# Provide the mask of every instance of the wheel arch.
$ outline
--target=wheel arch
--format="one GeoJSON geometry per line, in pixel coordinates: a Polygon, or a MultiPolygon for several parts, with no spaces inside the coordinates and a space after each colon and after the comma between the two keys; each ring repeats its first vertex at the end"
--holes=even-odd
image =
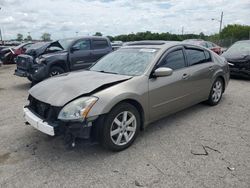
{"type": "Polygon", "coordinates": [[[51,63],[50,62],[48,70],[49,70],[53,67],[57,67],[56,66],[61,68],[66,72],[69,70],[66,62],[64,61],[56,61],[51,63]]]}
{"type": "Polygon", "coordinates": [[[110,110],[110,111],[118,105],[122,103],[128,103],[132,105],[138,110],[140,117],[140,130],[143,130],[144,129],[145,113],[143,108],[141,104],[137,100],[129,98],[122,100],[118,102],[114,105],[113,106],[110,110]]]}
{"type": "Polygon", "coordinates": [[[222,75],[220,75],[215,79],[220,78],[222,80],[223,84],[223,93],[224,93],[226,85],[224,84],[226,84],[225,79],[222,75]]]}
{"type": "Polygon", "coordinates": [[[220,71],[215,72],[214,76],[212,77],[214,78],[211,84],[212,84],[211,87],[212,89],[212,86],[216,79],[220,78],[221,80],[222,78],[223,84],[223,94],[226,88],[226,83],[227,85],[225,76],[223,72],[223,71],[220,70],[220,71]]]}

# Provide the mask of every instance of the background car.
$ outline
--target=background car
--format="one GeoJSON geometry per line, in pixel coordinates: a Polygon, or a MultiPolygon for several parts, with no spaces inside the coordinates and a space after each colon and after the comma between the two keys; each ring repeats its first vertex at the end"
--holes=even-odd
{"type": "Polygon", "coordinates": [[[239,76],[247,78],[250,78],[250,40],[242,40],[244,41],[239,41],[235,43],[225,52],[222,55],[229,63],[231,75],[234,76],[239,76]]]}
{"type": "Polygon", "coordinates": [[[123,46],[123,42],[121,41],[113,41],[111,44],[112,48],[114,51],[118,49],[123,46]]]}
{"type": "Polygon", "coordinates": [[[213,43],[209,41],[205,41],[200,39],[186,39],[188,40],[184,40],[183,42],[193,44],[199,45],[207,48],[213,51],[219,55],[222,53],[222,48],[216,44],[213,43]]]}
{"type": "MultiPolygon", "coordinates": [[[[15,71],[15,75],[23,77],[28,77],[28,79],[35,83],[39,82],[49,77],[64,73],[69,72],[74,70],[85,69],[89,67],[99,59],[112,51],[112,48],[109,39],[105,37],[88,36],[82,37],[63,39],[52,42],[45,44],[40,51],[44,52],[36,58],[26,55],[18,56],[17,61],[17,68],[15,71]]],[[[28,53],[34,53],[33,51],[28,53]]]]}
{"type": "Polygon", "coordinates": [[[68,74],[60,75],[46,80],[32,87],[29,92],[29,104],[24,109],[25,118],[30,125],[43,132],[49,135],[66,134],[73,138],[72,143],[74,146],[74,138],[78,137],[86,139],[98,140],[104,147],[115,151],[119,151],[128,147],[132,144],[139,132],[152,122],[171,114],[193,105],[204,101],[213,106],[219,103],[227,85],[229,80],[229,70],[228,65],[225,59],[205,48],[188,44],[184,44],[179,42],[154,42],[150,43],[141,41],[136,45],[123,47],[107,55],[101,59],[88,70],[72,72],[68,74]]]}
{"type": "Polygon", "coordinates": [[[27,49],[34,43],[31,42],[27,42],[29,43],[23,43],[15,47],[7,47],[2,49],[0,53],[0,58],[3,62],[5,64],[11,64],[15,63],[15,59],[18,55],[23,54],[24,54],[27,49]]]}

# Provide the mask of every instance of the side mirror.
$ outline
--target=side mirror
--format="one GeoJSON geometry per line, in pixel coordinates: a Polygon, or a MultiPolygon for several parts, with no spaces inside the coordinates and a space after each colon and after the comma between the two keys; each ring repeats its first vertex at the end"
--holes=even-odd
{"type": "Polygon", "coordinates": [[[171,68],[163,67],[159,68],[158,68],[154,71],[153,76],[158,77],[163,77],[172,75],[173,71],[171,68]]]}
{"type": "Polygon", "coordinates": [[[79,51],[80,49],[80,48],[76,46],[72,46],[70,49],[71,53],[73,53],[75,51],[79,51]]]}

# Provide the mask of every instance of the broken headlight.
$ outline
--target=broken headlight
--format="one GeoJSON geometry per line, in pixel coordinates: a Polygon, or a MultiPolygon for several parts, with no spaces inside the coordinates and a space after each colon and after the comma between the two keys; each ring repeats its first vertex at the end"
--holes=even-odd
{"type": "Polygon", "coordinates": [[[66,121],[80,121],[80,122],[84,121],[92,107],[97,102],[98,98],[94,97],[84,97],[77,99],[69,103],[65,106],[63,108],[60,112],[58,116],[58,119],[66,121]]]}
{"type": "Polygon", "coordinates": [[[37,64],[40,64],[46,61],[45,58],[36,58],[35,61],[37,64]]]}

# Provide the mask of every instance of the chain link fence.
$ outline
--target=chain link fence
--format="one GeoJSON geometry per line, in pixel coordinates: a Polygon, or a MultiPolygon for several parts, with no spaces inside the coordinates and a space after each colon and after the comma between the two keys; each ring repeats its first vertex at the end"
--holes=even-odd
{"type": "MultiPolygon", "coordinates": [[[[238,41],[239,41],[239,39],[233,38],[226,38],[228,39],[215,40],[211,41],[217,44],[222,47],[227,48],[229,47],[234,43],[238,41]]],[[[243,39],[241,40],[250,40],[247,38],[243,39]]]]}

